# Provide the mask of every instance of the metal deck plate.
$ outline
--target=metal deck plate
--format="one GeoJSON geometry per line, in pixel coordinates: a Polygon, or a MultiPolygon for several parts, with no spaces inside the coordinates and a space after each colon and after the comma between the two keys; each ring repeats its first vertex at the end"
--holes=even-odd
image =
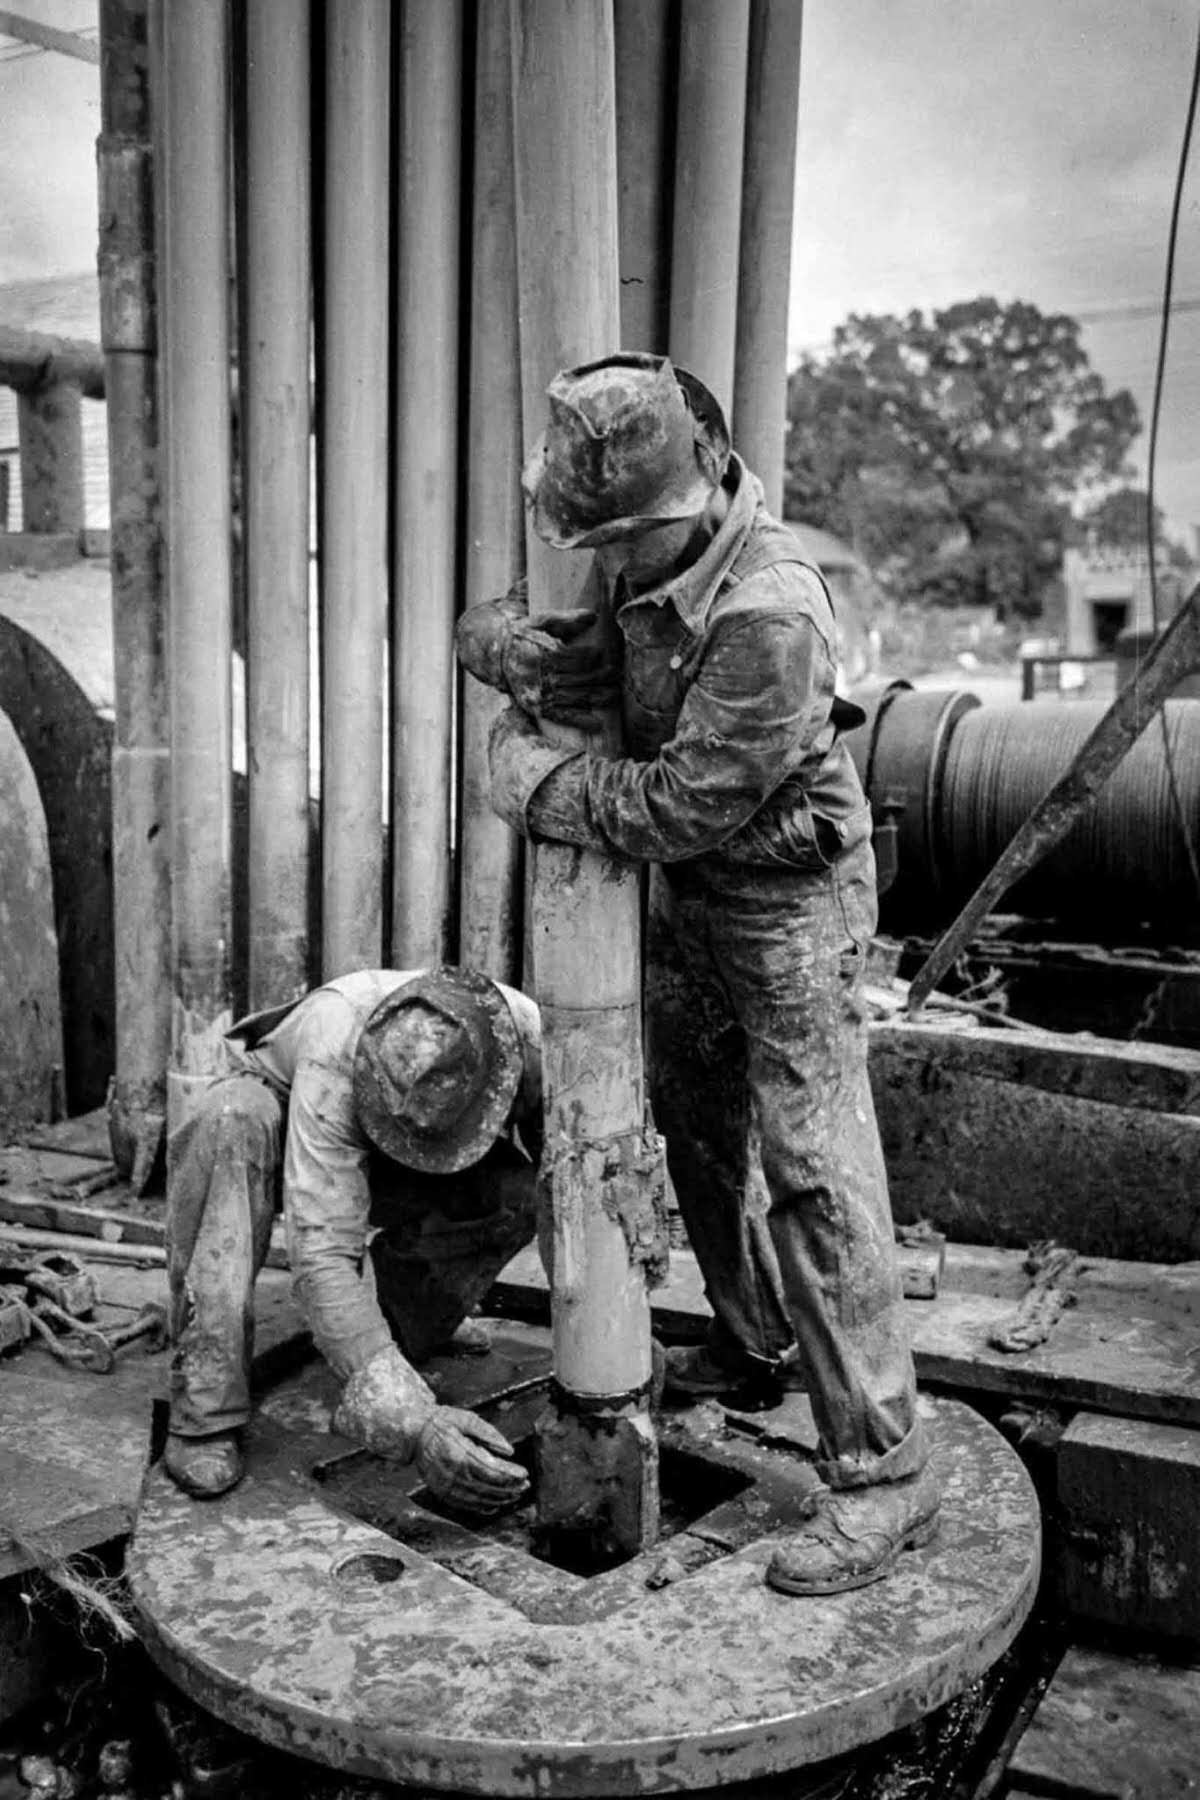
{"type": "MultiPolygon", "coordinates": [[[[338,1768],[437,1790],[501,1796],[616,1795],[705,1788],[811,1766],[877,1739],[946,1701],[990,1665],[1009,1644],[1032,1605],[1039,1567],[1040,1521],[1036,1495],[1014,1451],[977,1415],[959,1403],[925,1400],[945,1492],[940,1534],[931,1547],[904,1555],[890,1579],[858,1592],[816,1599],[778,1596],[762,1580],[790,1483],[797,1494],[811,1478],[794,1454],[745,1450],[700,1407],[692,1437],[718,1464],[709,1510],[633,1563],[588,1580],[550,1567],[525,1551],[513,1523],[485,1535],[439,1518],[404,1493],[406,1470],[382,1507],[367,1464],[340,1441],[257,1422],[246,1481],[221,1502],[191,1503],[156,1469],[148,1482],[127,1568],[151,1656],[174,1681],[220,1717],[272,1744],[338,1768]],[[348,1508],[388,1522],[385,1532],[348,1508]]],[[[688,1478],[687,1426],[666,1432],[688,1478]]]]}

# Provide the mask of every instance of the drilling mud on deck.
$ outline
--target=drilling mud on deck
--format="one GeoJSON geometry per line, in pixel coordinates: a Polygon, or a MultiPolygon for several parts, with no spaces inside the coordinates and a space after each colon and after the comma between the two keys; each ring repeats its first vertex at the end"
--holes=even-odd
{"type": "MultiPolygon", "coordinates": [[[[182,1689],[228,1722],[268,1743],[344,1770],[451,1793],[597,1795],[711,1788],[814,1767],[887,1735],[965,1690],[1009,1646],[1034,1601],[1041,1537],[1036,1497],[1018,1458],[980,1417],[955,1402],[926,1403],[947,1485],[942,1528],[934,1544],[903,1557],[889,1581],[856,1593],[806,1601],[772,1593],[762,1575],[774,1541],[805,1512],[814,1477],[794,1449],[767,1449],[706,1404],[662,1420],[670,1531],[652,1550],[588,1576],[539,1556],[525,1507],[485,1531],[430,1509],[409,1470],[387,1482],[374,1460],[325,1435],[256,1424],[246,1481],[224,1500],[196,1506],[156,1471],[149,1481],[127,1568],[150,1656],[182,1689]]],[[[527,1439],[543,1395],[538,1383],[479,1404],[518,1446],[527,1439]]]]}

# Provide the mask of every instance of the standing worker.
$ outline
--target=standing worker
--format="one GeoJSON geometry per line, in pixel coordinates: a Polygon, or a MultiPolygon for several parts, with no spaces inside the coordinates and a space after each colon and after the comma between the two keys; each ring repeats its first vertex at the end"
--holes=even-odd
{"type": "Polygon", "coordinates": [[[888,1573],[900,1551],[933,1537],[940,1505],[916,1400],[882,1154],[867,1076],[866,1018],[859,992],[877,910],[869,808],[839,731],[862,715],[835,696],[836,628],[829,593],[792,534],[765,511],[760,484],[731,450],[723,412],[707,388],[664,358],[628,352],[558,374],[548,387],[549,423],[521,478],[537,535],[556,548],[596,550],[580,609],[529,620],[520,591],[468,610],[457,631],[465,668],[518,703],[499,716],[491,740],[492,804],[518,832],[652,864],[645,990],[652,1101],[683,1216],[715,1315],[708,1345],[673,1365],[670,1384],[693,1393],[723,1390],[796,1354],[819,1432],[818,1467],[826,1484],[817,1513],[775,1549],[766,1579],[784,1593],[826,1593],[862,1586],[888,1573]],[[585,725],[619,692],[628,755],[551,744],[529,714],[585,725]]]}
{"type": "Polygon", "coordinates": [[[504,1437],[471,1412],[440,1404],[412,1365],[449,1342],[509,1260],[536,1232],[536,1166],[541,1146],[540,1029],[537,1007],[525,996],[466,968],[425,972],[362,971],[334,980],[293,1004],[245,1019],[230,1032],[232,1065],[168,1142],[168,1263],[173,1353],[165,1466],[177,1485],[198,1498],[214,1497],[234,1486],[243,1473],[242,1432],[248,1418],[254,1282],[267,1256],[273,1217],[281,1200],[295,1290],[318,1349],[345,1384],[332,1427],[378,1453],[417,1464],[431,1492],[467,1510],[485,1514],[519,1498],[528,1481],[504,1437]]]}

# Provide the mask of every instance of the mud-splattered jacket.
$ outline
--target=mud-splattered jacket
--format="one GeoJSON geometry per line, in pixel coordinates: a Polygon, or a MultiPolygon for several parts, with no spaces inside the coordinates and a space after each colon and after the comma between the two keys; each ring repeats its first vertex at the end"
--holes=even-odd
{"type": "MultiPolygon", "coordinates": [[[[283,1214],[294,1288],[319,1350],[343,1379],[392,1343],[392,1335],[374,1293],[365,1256],[382,1170],[383,1163],[357,1119],[353,1101],[353,1067],[356,1048],[366,1020],[382,999],[422,971],[362,970],[329,982],[292,1006],[245,1018],[228,1034],[231,1067],[252,1071],[268,1082],[287,1106],[287,1120],[282,1173],[283,1214]]],[[[445,1201],[451,1188],[471,1189],[473,1170],[451,1177],[404,1169],[403,1184],[414,1193],[432,1183],[445,1201]]],[[[398,1165],[387,1164],[388,1190],[395,1196],[398,1165]]]]}
{"type": "MultiPolygon", "coordinates": [[[[805,561],[796,536],[766,511],[759,482],[734,455],[727,478],[728,512],[699,559],[678,576],[646,591],[630,592],[622,577],[612,591],[595,563],[579,603],[615,620],[623,641],[622,707],[627,755],[615,757],[545,744],[532,760],[525,823],[532,835],[661,863],[712,855],[731,864],[819,867],[870,836],[870,820],[858,776],[837,728],[862,716],[833,695],[838,644],[832,603],[820,572],[805,561]]],[[[492,686],[503,686],[502,635],[521,604],[511,597],[471,609],[460,622],[457,647],[467,669],[492,686]]]]}

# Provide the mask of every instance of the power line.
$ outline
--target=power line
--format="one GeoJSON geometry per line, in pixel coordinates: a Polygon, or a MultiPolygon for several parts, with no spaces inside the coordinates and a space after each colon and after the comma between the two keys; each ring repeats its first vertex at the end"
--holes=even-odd
{"type": "MultiPolygon", "coordinates": [[[[1147,462],[1146,519],[1147,553],[1152,629],[1158,632],[1159,614],[1156,560],[1155,487],[1157,448],[1172,307],[1172,298],[1180,216],[1200,86],[1200,25],[1198,27],[1188,104],[1176,173],[1169,226],[1147,462]]],[[[1165,704],[1158,707],[1166,771],[1172,799],[1195,889],[1200,895],[1200,864],[1180,789],[1173,747],[1167,724],[1165,704]]]]}
{"type": "Polygon", "coordinates": [[[1146,520],[1152,628],[1158,630],[1159,612],[1155,556],[1155,507],[1154,496],[1157,450],[1169,337],[1179,224],[1200,86],[1200,32],[1198,28],[1188,103],[1173,192],[1160,314],[1160,324],[1147,457],[1147,495],[1146,520]]]}

